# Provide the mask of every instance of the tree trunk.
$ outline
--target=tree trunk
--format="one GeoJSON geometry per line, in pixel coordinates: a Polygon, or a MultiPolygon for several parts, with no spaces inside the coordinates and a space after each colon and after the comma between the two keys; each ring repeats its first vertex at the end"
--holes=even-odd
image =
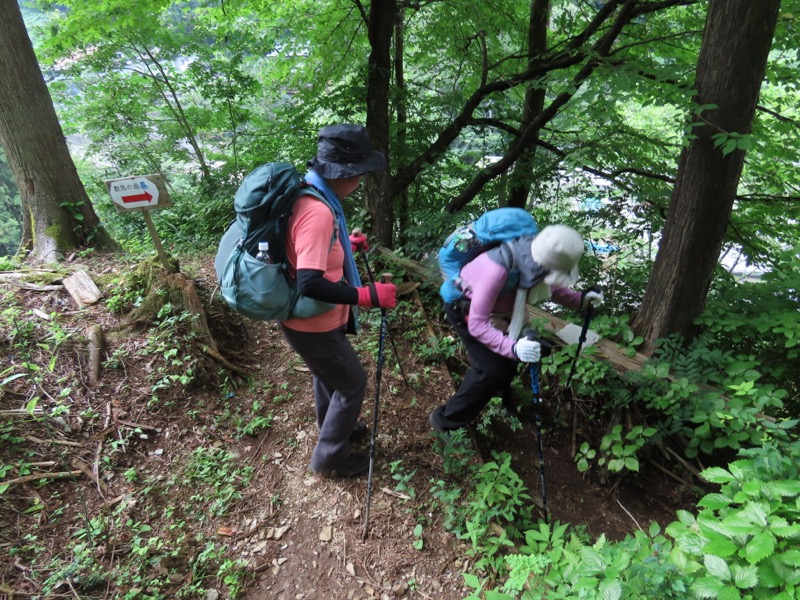
{"type": "MultiPolygon", "coordinates": [[[[530,17],[528,35],[528,67],[533,69],[534,63],[547,51],[547,31],[550,8],[550,0],[531,0],[530,17]]],[[[536,150],[536,145],[532,144],[524,150],[516,163],[511,176],[511,182],[507,205],[515,207],[524,208],[531,188],[533,168],[536,150]]],[[[524,131],[544,109],[545,95],[546,90],[543,84],[534,79],[526,91],[520,132],[524,131]]],[[[538,138],[538,129],[534,137],[538,138]]]]}
{"type": "Polygon", "coordinates": [[[703,310],[730,216],[744,160],[744,151],[737,149],[725,156],[712,137],[719,133],[749,134],[780,6],[780,0],[711,0],[696,73],[697,105],[713,104],[717,107],[704,110],[699,118],[704,124],[692,130],[697,136],[681,154],[667,221],[639,314],[632,325],[649,344],[657,339],[677,332],[689,341],[696,333],[692,322],[703,310]]]}
{"type": "Polygon", "coordinates": [[[25,216],[21,248],[32,249],[31,258],[42,261],[55,261],[62,257],[65,252],[90,243],[99,247],[116,248],[115,242],[101,226],[75,168],[17,3],[13,0],[0,0],[0,140],[17,184],[25,216]]]}
{"type": "MultiPolygon", "coordinates": [[[[407,129],[408,125],[407,94],[404,71],[404,40],[405,36],[404,9],[400,8],[394,30],[394,100],[396,119],[396,135],[394,147],[394,156],[406,157],[408,152],[408,142],[407,129]]],[[[409,206],[409,191],[406,189],[399,192],[397,199],[397,221],[401,232],[406,232],[410,221],[409,206]]]]}
{"type": "MultiPolygon", "coordinates": [[[[389,113],[389,92],[391,80],[391,45],[393,30],[399,16],[399,9],[395,0],[373,0],[370,6],[368,21],[368,35],[371,49],[368,62],[367,107],[367,125],[373,146],[380,151],[386,152],[388,158],[390,126],[389,113]]],[[[372,220],[372,235],[378,243],[389,248],[393,247],[393,229],[394,213],[392,203],[393,192],[391,175],[388,166],[386,171],[369,174],[366,178],[366,201],[368,210],[372,220]]]]}

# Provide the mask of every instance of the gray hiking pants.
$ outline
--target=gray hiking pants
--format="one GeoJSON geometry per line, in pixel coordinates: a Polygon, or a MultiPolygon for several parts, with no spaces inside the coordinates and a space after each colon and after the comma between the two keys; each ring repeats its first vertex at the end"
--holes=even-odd
{"type": "Polygon", "coordinates": [[[281,326],[282,333],[287,342],[302,358],[312,374],[319,436],[310,461],[313,470],[325,470],[337,468],[350,454],[350,438],[361,411],[367,380],[367,376],[358,356],[347,338],[344,327],[329,332],[319,333],[300,332],[281,326]]]}

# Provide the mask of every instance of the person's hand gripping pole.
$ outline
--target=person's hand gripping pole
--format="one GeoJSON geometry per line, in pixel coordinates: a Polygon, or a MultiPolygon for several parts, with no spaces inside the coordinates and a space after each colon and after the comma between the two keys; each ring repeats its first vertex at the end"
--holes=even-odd
{"type": "MultiPolygon", "coordinates": [[[[362,232],[360,228],[356,228],[351,231],[350,238],[351,248],[354,252],[358,251],[362,255],[367,273],[371,284],[375,285],[375,280],[367,255],[369,248],[366,236],[362,232]]],[[[387,327],[387,335],[397,362],[400,373],[406,387],[409,387],[394,339],[387,327]]]]}

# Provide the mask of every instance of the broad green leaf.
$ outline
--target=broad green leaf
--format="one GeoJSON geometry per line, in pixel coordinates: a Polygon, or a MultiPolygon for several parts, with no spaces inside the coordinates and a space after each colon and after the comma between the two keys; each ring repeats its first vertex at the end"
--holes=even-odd
{"type": "Polygon", "coordinates": [[[720,467],[712,467],[702,471],[700,474],[703,478],[712,483],[716,483],[721,484],[730,483],[734,478],[732,474],[726,470],[720,467]]]}
{"type": "Polygon", "coordinates": [[[485,592],[485,600],[514,600],[514,597],[497,591],[490,590],[485,592]]]}
{"type": "Polygon", "coordinates": [[[598,573],[603,571],[603,565],[602,558],[599,552],[593,548],[587,547],[582,547],[580,551],[581,559],[588,570],[593,573],[598,573]]]}
{"type": "Polygon", "coordinates": [[[615,580],[603,580],[599,586],[600,598],[603,600],[620,600],[622,593],[622,588],[619,582],[615,580]]]}
{"type": "Polygon", "coordinates": [[[750,564],[756,564],[760,562],[765,558],[769,557],[774,552],[775,546],[775,539],[771,533],[765,531],[754,536],[744,548],[744,555],[750,564]]]}
{"type": "Polygon", "coordinates": [[[709,574],[722,581],[728,581],[731,577],[731,572],[725,560],[712,554],[704,554],[704,563],[709,574]]]}
{"type": "Polygon", "coordinates": [[[721,493],[712,493],[705,496],[698,501],[698,506],[711,509],[718,509],[726,507],[731,503],[731,498],[721,493]]]}
{"type": "Polygon", "coordinates": [[[779,495],[784,497],[791,496],[800,495],[800,481],[794,480],[782,480],[778,481],[773,481],[768,483],[768,489],[779,495]]]}
{"type": "Polygon", "coordinates": [[[466,584],[470,587],[474,589],[479,589],[482,587],[480,581],[477,576],[469,573],[462,573],[462,577],[464,578],[466,584]]]}
{"type": "Polygon", "coordinates": [[[739,514],[750,521],[762,527],[767,526],[767,518],[770,511],[768,505],[761,503],[750,503],[741,510],[739,514]]]}
{"type": "Polygon", "coordinates": [[[756,529],[751,520],[739,513],[735,513],[727,516],[723,519],[722,524],[725,530],[734,535],[746,535],[754,533],[756,529]]]}
{"type": "Polygon", "coordinates": [[[758,584],[758,572],[756,567],[751,565],[743,565],[735,564],[731,567],[734,583],[738,589],[746,589],[754,587],[758,584]]]}
{"type": "Polygon", "coordinates": [[[741,600],[741,594],[737,588],[733,586],[726,586],[720,590],[717,596],[717,600],[741,600]]]}
{"type": "Polygon", "coordinates": [[[703,548],[703,552],[706,553],[711,554],[725,558],[735,554],[739,548],[739,545],[721,536],[713,536],[703,548]]]}
{"type": "Polygon", "coordinates": [[[724,586],[720,581],[712,577],[700,577],[691,586],[692,591],[700,598],[717,598],[719,593],[724,586]]]}
{"type": "Polygon", "coordinates": [[[791,549],[784,552],[775,555],[775,559],[786,565],[794,567],[800,568],[800,550],[796,549],[791,549]]]}

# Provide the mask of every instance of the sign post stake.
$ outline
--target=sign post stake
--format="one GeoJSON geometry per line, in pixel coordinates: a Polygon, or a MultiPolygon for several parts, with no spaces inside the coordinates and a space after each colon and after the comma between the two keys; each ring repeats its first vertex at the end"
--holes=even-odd
{"type": "Polygon", "coordinates": [[[162,244],[148,211],[141,211],[147,227],[152,239],[160,260],[165,269],[170,272],[174,271],[165,252],[162,244]]]}

